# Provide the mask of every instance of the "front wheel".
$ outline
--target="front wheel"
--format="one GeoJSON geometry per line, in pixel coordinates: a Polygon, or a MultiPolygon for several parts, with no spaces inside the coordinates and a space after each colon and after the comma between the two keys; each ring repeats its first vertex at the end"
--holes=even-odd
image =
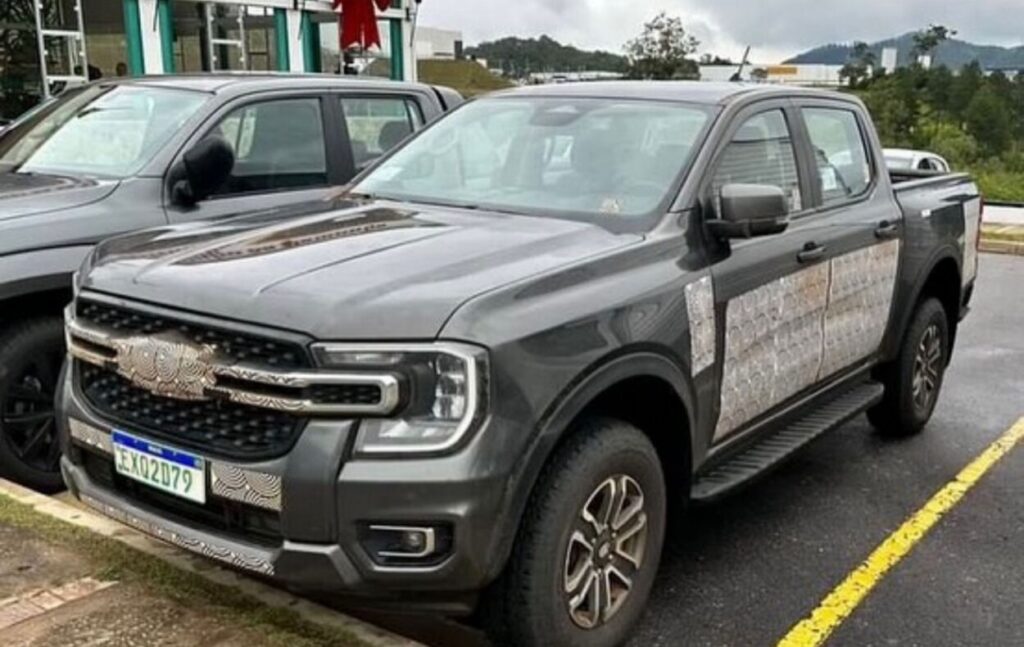
{"type": "Polygon", "coordinates": [[[60,449],[54,412],[54,399],[64,355],[63,323],[59,317],[47,317],[16,323],[0,335],[0,475],[47,493],[62,489],[63,483],[59,469],[60,449]]]}
{"type": "Polygon", "coordinates": [[[598,419],[584,423],[550,460],[537,483],[505,573],[485,596],[483,618],[486,630],[496,645],[610,647],[623,643],[645,608],[658,566],[665,533],[666,499],[665,482],[657,452],[644,434],[631,425],[614,420],[598,419]]]}
{"type": "Polygon", "coordinates": [[[878,369],[885,388],[883,401],[868,411],[869,421],[882,433],[894,436],[908,436],[920,432],[930,419],[934,411],[943,382],[949,356],[949,325],[945,310],[940,301],[934,298],[928,298],[919,304],[910,323],[898,357],[895,361],[878,369]]]}

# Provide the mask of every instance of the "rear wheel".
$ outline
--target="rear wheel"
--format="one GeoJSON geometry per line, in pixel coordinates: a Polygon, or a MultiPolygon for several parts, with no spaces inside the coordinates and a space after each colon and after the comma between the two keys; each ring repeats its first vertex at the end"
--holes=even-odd
{"type": "Polygon", "coordinates": [[[665,533],[666,496],[660,459],[647,437],[633,426],[615,420],[599,419],[584,423],[549,462],[537,484],[506,572],[485,598],[483,616],[485,628],[496,645],[610,647],[623,643],[645,608],[658,566],[665,533]]]}
{"type": "Polygon", "coordinates": [[[920,432],[930,419],[934,411],[943,382],[949,355],[949,326],[946,313],[940,301],[934,298],[928,298],[919,304],[909,326],[898,359],[877,371],[885,386],[884,400],[868,411],[869,421],[882,433],[895,436],[908,436],[920,432]]]}
{"type": "Polygon", "coordinates": [[[59,469],[60,449],[54,410],[54,399],[64,355],[63,322],[55,316],[20,322],[5,330],[0,337],[0,475],[41,491],[52,492],[62,488],[63,484],[59,469]]]}

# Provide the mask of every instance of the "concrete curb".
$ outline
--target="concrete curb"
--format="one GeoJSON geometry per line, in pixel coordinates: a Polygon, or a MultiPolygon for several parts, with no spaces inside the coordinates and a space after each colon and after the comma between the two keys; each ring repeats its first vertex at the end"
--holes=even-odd
{"type": "Polygon", "coordinates": [[[995,223],[984,223],[981,234],[980,250],[984,252],[1017,255],[1024,255],[1024,226],[1018,225],[995,223]]]}
{"type": "Polygon", "coordinates": [[[269,607],[293,611],[309,623],[344,630],[373,647],[423,647],[420,643],[398,636],[383,629],[358,620],[244,576],[200,557],[180,550],[135,530],[87,510],[35,492],[0,478],[0,493],[30,507],[38,513],[85,529],[157,558],[177,568],[196,575],[215,583],[236,589],[269,607]]]}

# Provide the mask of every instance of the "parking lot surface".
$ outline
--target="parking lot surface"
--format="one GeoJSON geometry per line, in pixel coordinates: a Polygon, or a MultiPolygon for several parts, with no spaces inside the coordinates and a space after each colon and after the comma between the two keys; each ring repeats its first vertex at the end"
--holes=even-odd
{"type": "MultiPolygon", "coordinates": [[[[670,536],[650,605],[629,646],[774,646],[894,532],[1024,414],[1024,257],[982,255],[980,279],[971,312],[961,328],[958,343],[934,419],[920,436],[899,441],[876,435],[863,416],[812,445],[770,476],[719,504],[692,511],[685,526],[670,536]]],[[[1024,446],[1006,456],[896,565],[830,638],[828,645],[985,646],[1024,644],[1024,557],[1024,446]]],[[[361,615],[432,645],[476,647],[486,644],[478,634],[443,622],[365,613],[361,615]]]]}

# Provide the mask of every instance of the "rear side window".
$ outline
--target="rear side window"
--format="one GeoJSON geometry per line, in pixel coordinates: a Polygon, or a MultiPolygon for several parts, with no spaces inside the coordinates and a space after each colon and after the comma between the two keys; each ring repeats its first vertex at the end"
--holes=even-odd
{"type": "Polygon", "coordinates": [[[361,170],[402,142],[422,126],[423,120],[418,107],[413,100],[400,97],[343,97],[340,99],[348,130],[354,162],[357,170],[361,170]]]}
{"type": "Polygon", "coordinates": [[[744,122],[727,146],[719,163],[712,182],[716,212],[720,213],[719,202],[722,187],[728,184],[755,184],[776,186],[783,190],[788,199],[790,213],[797,212],[803,209],[795,151],[789,127],[782,110],[772,110],[757,115],[744,122]]]}
{"type": "Polygon", "coordinates": [[[231,176],[217,195],[232,195],[303,188],[326,185],[328,180],[324,132],[319,98],[301,98],[268,101],[250,104],[233,111],[221,121],[212,133],[224,137],[233,148],[236,160],[231,176]]]}
{"type": "Polygon", "coordinates": [[[824,205],[837,204],[864,193],[872,182],[871,169],[864,139],[855,113],[849,110],[825,108],[806,108],[802,110],[813,150],[824,205]]]}

